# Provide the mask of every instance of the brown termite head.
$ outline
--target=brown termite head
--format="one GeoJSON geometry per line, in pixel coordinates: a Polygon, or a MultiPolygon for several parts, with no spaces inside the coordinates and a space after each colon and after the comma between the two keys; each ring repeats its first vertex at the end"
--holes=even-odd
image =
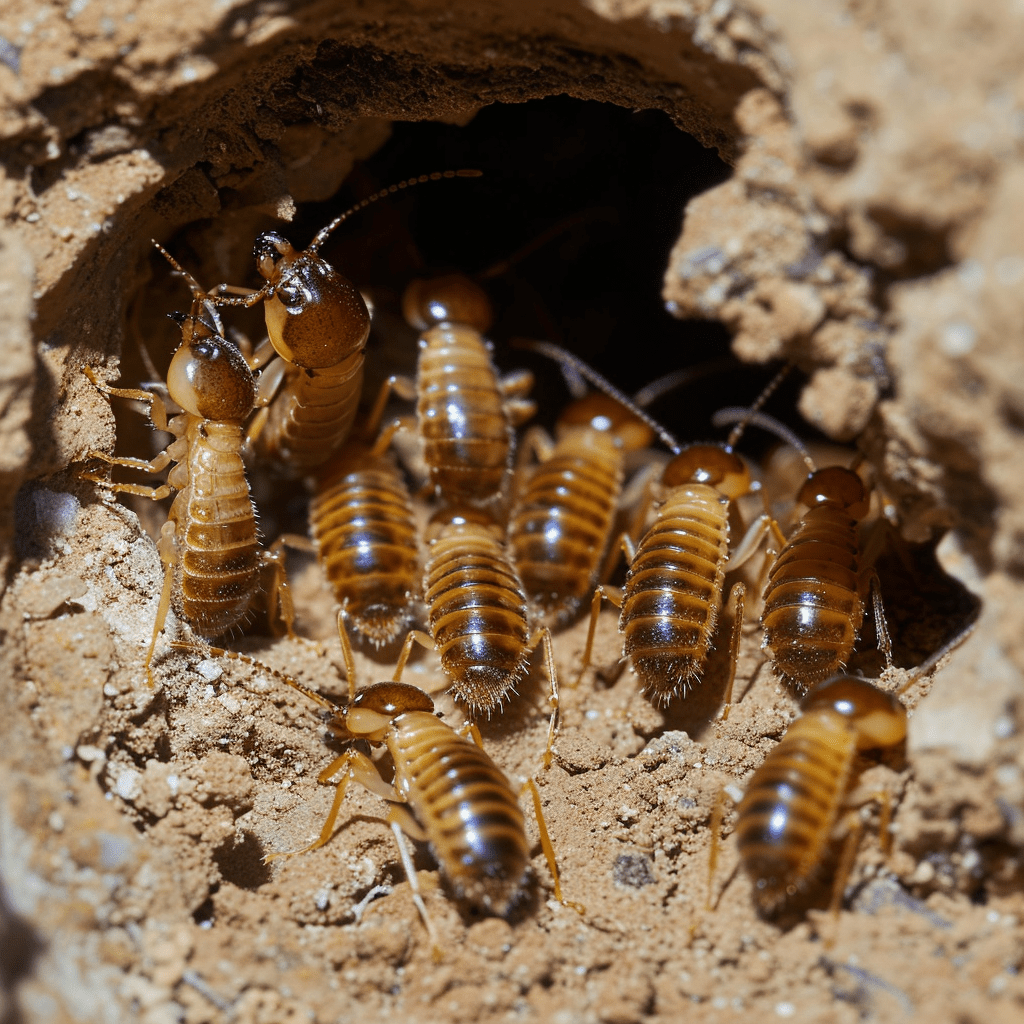
{"type": "Polygon", "coordinates": [[[467,324],[483,334],[492,326],[494,318],[492,305],[484,289],[465,275],[454,273],[434,277],[413,280],[406,288],[403,298],[403,313],[410,326],[421,331],[442,323],[467,324]]]}
{"type": "Polygon", "coordinates": [[[357,694],[350,703],[338,711],[332,730],[342,739],[363,739],[371,743],[379,744],[384,742],[384,734],[395,718],[402,714],[415,711],[434,713],[434,703],[428,694],[416,687],[405,683],[389,681],[373,684],[357,694]]]}
{"type": "Polygon", "coordinates": [[[259,271],[268,283],[265,295],[265,314],[268,332],[275,351],[284,359],[306,369],[322,369],[333,367],[365,346],[370,331],[370,318],[364,301],[355,285],[319,256],[313,247],[299,253],[284,237],[275,232],[265,232],[256,239],[254,254],[259,271]]]}
{"type": "Polygon", "coordinates": [[[726,448],[712,444],[694,444],[683,448],[666,466],[663,472],[662,481],[667,487],[676,487],[691,483],[707,484],[731,499],[747,493],[751,485],[751,476],[749,468],[742,458],[726,448]]]}
{"type": "Polygon", "coordinates": [[[840,466],[833,466],[817,470],[810,474],[798,494],[798,501],[810,507],[832,505],[843,509],[853,518],[859,520],[864,518],[869,510],[870,496],[868,490],[856,472],[840,466]]]}
{"type": "Polygon", "coordinates": [[[849,676],[837,676],[814,687],[805,695],[800,705],[803,712],[821,709],[831,711],[848,719],[856,734],[856,744],[858,751],[894,746],[905,739],[907,732],[907,717],[905,708],[895,695],[881,690],[864,680],[849,676]]]}
{"type": "Polygon", "coordinates": [[[568,405],[559,417],[556,427],[556,436],[561,439],[574,429],[589,428],[613,436],[624,451],[631,452],[640,451],[651,444],[655,436],[654,430],[630,409],[612,397],[599,391],[594,391],[568,405]]]}
{"type": "Polygon", "coordinates": [[[167,375],[168,392],[173,400],[187,412],[206,420],[223,422],[242,421],[251,413],[256,399],[256,387],[253,375],[237,347],[218,335],[210,324],[198,316],[190,316],[178,313],[171,316],[182,328],[183,341],[171,360],[167,375]]]}

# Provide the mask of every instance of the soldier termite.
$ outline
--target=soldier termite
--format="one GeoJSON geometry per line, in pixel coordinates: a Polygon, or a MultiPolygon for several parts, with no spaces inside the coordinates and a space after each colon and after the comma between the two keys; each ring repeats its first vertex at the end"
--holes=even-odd
{"type": "MultiPolygon", "coordinates": [[[[601,585],[595,590],[580,677],[589,664],[602,596],[620,607],[619,629],[623,636],[623,658],[629,657],[641,681],[641,692],[655,705],[665,705],[700,677],[712,641],[723,600],[725,572],[741,566],[754,552],[767,532],[778,528],[766,513],[753,522],[739,545],[729,552],[729,513],[732,500],[750,492],[752,484],[749,466],[732,450],[743,430],[743,423],[733,430],[724,446],[702,443],[674,449],[676,454],[665,466],[659,485],[654,486],[655,520],[635,548],[629,536],[622,538],[629,568],[623,590],[601,585]]],[[[729,594],[736,607],[731,643],[730,672],[725,696],[727,713],[737,661],[745,585],[737,581],[729,594]]],[[[787,366],[763,391],[754,408],[766,400],[784,376],[787,366]]]]}
{"type": "Polygon", "coordinates": [[[258,402],[263,407],[248,431],[258,453],[276,462],[284,471],[300,476],[325,461],[350,431],[359,404],[363,377],[363,350],[370,332],[370,316],[358,289],[320,256],[318,251],[334,230],[352,215],[382,197],[414,185],[445,178],[478,176],[480,171],[460,170],[422,175],[385,188],[351,207],[319,231],[305,250],[298,252],[279,232],[265,232],[258,237],[253,250],[258,269],[267,282],[256,292],[222,284],[217,291],[246,293],[242,299],[216,295],[217,304],[252,306],[264,300],[268,339],[253,352],[252,367],[268,364],[260,379],[258,402]]]}
{"type": "MultiPolygon", "coordinates": [[[[888,668],[892,663],[891,644],[882,607],[877,575],[862,551],[859,538],[860,523],[869,512],[870,493],[854,470],[836,466],[817,469],[800,440],[771,417],[757,413],[751,422],[776,433],[801,452],[810,472],[796,499],[808,508],[769,570],[761,621],[764,631],[763,648],[769,652],[777,675],[801,691],[843,670],[852,652],[863,620],[865,598],[871,590],[877,638],[888,668]]],[[[729,409],[716,413],[716,423],[747,416],[747,410],[729,409]]]]}
{"type": "Polygon", "coordinates": [[[614,526],[627,455],[649,446],[654,432],[628,408],[608,395],[595,392],[570,404],[559,417],[555,444],[538,428],[527,433],[522,450],[534,449],[541,458],[518,491],[509,531],[510,546],[531,607],[551,626],[564,625],[574,617],[586,596],[593,591],[614,526]]]}
{"type": "MultiPolygon", "coordinates": [[[[417,427],[432,489],[446,501],[482,504],[499,499],[510,472],[515,428],[533,414],[534,404],[524,397],[532,385],[532,375],[524,370],[500,378],[491,360],[489,344],[483,336],[494,318],[487,295],[475,282],[459,273],[410,282],[402,302],[408,324],[422,331],[416,381],[396,376],[388,379],[376,407],[381,409],[391,389],[407,400],[417,400],[417,427]]],[[[405,420],[398,420],[387,429],[390,434],[410,426],[405,420]]]]}
{"type": "MultiPolygon", "coordinates": [[[[857,756],[865,750],[894,747],[906,739],[907,715],[899,700],[863,679],[841,676],[819,683],[802,698],[802,712],[751,778],[737,809],[737,842],[742,864],[753,882],[756,902],[763,912],[772,913],[806,884],[823,860],[855,775],[857,756]]],[[[838,873],[833,900],[835,910],[851,866],[860,829],[853,827],[849,834],[848,847],[838,873]]],[[[887,814],[883,823],[883,844],[888,842],[887,814]]]]}
{"type": "Polygon", "coordinates": [[[273,593],[281,599],[283,615],[290,633],[292,616],[279,549],[260,550],[255,515],[241,454],[244,423],[253,410],[256,388],[253,375],[236,346],[221,335],[218,323],[206,307],[206,292],[161,249],[192,290],[194,300],[190,315],[174,314],[182,332],[182,343],[173,356],[166,376],[169,398],[183,411],[169,419],[163,399],[147,391],[111,387],[100,381],[91,366],[82,371],[102,394],[148,403],[152,425],[175,435],[175,440],[154,459],[124,458],[91,449],[87,457],[149,473],[159,472],[173,463],[165,484],[157,487],[113,482],[90,472],[81,476],[116,493],[127,493],[158,500],[177,492],[160,535],[158,549],[166,572],[152,638],[146,657],[147,680],[153,686],[151,660],[171,603],[202,637],[216,637],[242,621],[259,586],[261,568],[270,562],[274,571],[273,593]]]}
{"type": "Polygon", "coordinates": [[[487,511],[473,506],[446,506],[432,516],[427,533],[428,548],[424,576],[424,593],[430,636],[416,629],[409,632],[398,664],[400,673],[415,642],[438,651],[443,669],[451,680],[450,691],[476,717],[493,713],[515,692],[515,686],[526,671],[531,651],[541,642],[549,681],[552,710],[544,762],[549,765],[558,711],[557,682],[550,631],[544,625],[531,630],[526,599],[521,582],[505,547],[502,529],[487,511]]]}
{"type": "MultiPolygon", "coordinates": [[[[341,708],[282,673],[271,672],[331,714],[328,728],[342,741],[362,740],[387,749],[395,766],[392,782],[385,781],[374,761],[354,747],[339,756],[317,775],[319,783],[336,785],[333,804],[318,838],[303,849],[267,855],[266,861],[306,853],[325,845],[331,839],[349,782],[356,782],[391,803],[386,820],[393,831],[412,892],[437,957],[440,951],[437,935],[420,893],[415,869],[403,836],[428,843],[456,899],[498,915],[508,914],[523,891],[530,854],[516,791],[483,748],[439,719],[429,694],[398,679],[374,684],[356,694],[354,661],[346,641],[342,615],[338,619],[349,678],[349,699],[341,708]]],[[[552,874],[555,899],[583,913],[583,907],[563,898],[553,847],[544,820],[537,784],[530,777],[522,789],[530,788],[539,830],[542,849],[552,874]]],[[[247,662],[250,658],[216,649],[214,653],[247,662]]]]}

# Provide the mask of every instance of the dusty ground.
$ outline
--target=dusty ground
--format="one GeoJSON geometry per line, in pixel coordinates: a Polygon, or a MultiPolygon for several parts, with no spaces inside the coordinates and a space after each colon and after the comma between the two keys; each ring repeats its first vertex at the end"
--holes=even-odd
{"type": "MultiPolygon", "coordinates": [[[[1022,678],[1024,503],[1019,467],[1024,398],[1021,208],[1024,95],[1020,4],[870,5],[759,3],[468,5],[454,18],[443,4],[223,4],[215,8],[75,0],[73,4],[8,3],[0,16],[1,194],[5,218],[0,237],[0,524],[3,540],[0,960],[1,1021],[557,1020],[851,1019],[1018,1020],[1024,1007],[1022,678]],[[350,167],[386,141],[391,120],[466,122],[483,107],[562,93],[665,114],[731,165],[692,174],[693,155],[645,149],[640,175],[662,199],[658,241],[618,243],[623,265],[649,247],[662,267],[689,199],[662,293],[672,312],[725,323],[743,360],[795,357],[807,384],[787,398],[812,425],[867,452],[915,555],[913,576],[895,558],[881,566],[900,668],[883,680],[894,689],[982,606],[976,633],[930,676],[905,689],[912,716],[907,750],[865,774],[864,791],[885,787],[896,796],[893,852],[883,856],[869,828],[838,921],[827,916],[827,880],[776,922],[758,918],[736,861],[728,812],[712,910],[705,910],[711,809],[723,787],[742,787],[796,712],[747,633],[738,670],[742,700],[722,722],[723,654],[714,653],[701,686],[663,714],[641,700],[629,669],[616,676],[615,616],[602,617],[596,672],[566,690],[554,766],[538,771],[546,723],[540,666],[506,714],[483,730],[491,754],[513,777],[536,773],[568,897],[586,905],[583,915],[554,903],[539,847],[526,900],[509,921],[463,915],[444,894],[425,849],[417,863],[448,952],[433,964],[377,799],[353,791],[338,835],[316,853],[263,866],[262,855],[309,841],[331,801],[314,777],[334,751],[313,708],[261,672],[161,649],[153,692],[141,673],[162,570],[136,512],[102,498],[74,475],[85,450],[114,443],[114,421],[79,369],[125,354],[124,379],[140,376],[135,339],[152,336],[173,285],[149,255],[149,238],[171,241],[206,279],[250,280],[251,238],[276,218],[315,228],[350,167]]],[[[251,637],[231,644],[327,692],[343,693],[331,605],[315,567],[294,561],[300,632],[323,647],[251,637]]],[[[687,363],[703,357],[714,336],[681,331],[665,342],[631,312],[624,333],[687,363]]],[[[537,154],[535,175],[555,180],[572,147],[523,132],[498,142],[537,154]]],[[[409,266],[401,225],[383,223],[345,243],[409,266]]],[[[574,677],[585,623],[555,638],[560,676],[574,677]]],[[[555,251],[567,266],[583,260],[599,234],[592,226],[555,251]]],[[[555,274],[523,263],[511,310],[555,274]]],[[[393,651],[359,664],[362,681],[389,674],[393,651]]],[[[424,655],[408,678],[436,687],[436,664],[424,655]]],[[[582,313],[580,331],[602,332],[611,315],[582,313]]],[[[267,498],[266,527],[296,514],[267,498]]],[[[736,402],[736,384],[708,388],[718,405],[736,402]]],[[[138,426],[117,431],[120,446],[147,443],[138,426]]],[[[867,636],[858,668],[879,671],[867,636]]],[[[629,291],[634,307],[661,307],[659,298],[629,291]]],[[[540,222],[578,210],[562,197],[540,222]]],[[[463,159],[456,142],[429,159],[463,159]]]]}

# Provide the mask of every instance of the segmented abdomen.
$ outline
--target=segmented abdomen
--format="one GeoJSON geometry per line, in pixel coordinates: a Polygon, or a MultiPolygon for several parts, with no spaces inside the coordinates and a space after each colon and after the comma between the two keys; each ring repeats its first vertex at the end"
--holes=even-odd
{"type": "Polygon", "coordinates": [[[582,601],[592,592],[612,527],[622,478],[622,450],[608,433],[589,429],[571,434],[557,445],[551,457],[533,469],[509,528],[514,560],[530,602],[551,624],[562,625],[575,615],[582,601]]]}
{"type": "Polygon", "coordinates": [[[626,578],[619,626],[625,637],[623,654],[630,657],[642,683],[642,691],[653,703],[666,703],[700,673],[710,647],[722,601],[722,591],[728,552],[728,499],[712,487],[701,484],[690,484],[674,488],[659,509],[657,520],[640,542],[626,578]]]}
{"type": "Polygon", "coordinates": [[[416,528],[409,494],[401,473],[386,459],[371,459],[364,446],[349,446],[332,466],[330,476],[320,483],[310,506],[311,531],[317,543],[320,563],[338,601],[354,628],[378,645],[391,641],[410,620],[420,584],[416,528]]]}
{"type": "Polygon", "coordinates": [[[255,514],[241,457],[242,428],[237,425],[205,421],[203,432],[196,431],[190,439],[188,460],[189,482],[183,499],[184,513],[178,523],[180,549],[179,610],[197,632],[206,637],[216,637],[242,620],[259,585],[258,569],[260,560],[255,514]]]}
{"type": "Polygon", "coordinates": [[[452,680],[450,691],[476,714],[493,712],[510,693],[526,668],[526,646],[529,635],[526,601],[521,582],[502,545],[485,527],[472,523],[454,523],[446,525],[430,546],[424,581],[424,598],[427,606],[430,630],[439,653],[443,669],[452,680]]]}
{"type": "Polygon", "coordinates": [[[771,911],[803,884],[822,858],[845,793],[855,751],[855,734],[848,721],[831,710],[810,711],[796,720],[752,777],[737,810],[738,817],[736,829],[738,848],[745,869],[754,881],[755,898],[765,911],[771,911]]]}
{"type": "Polygon", "coordinates": [[[843,669],[852,651],[863,619],[863,603],[858,592],[858,562],[857,521],[839,508],[824,506],[809,509],[771,569],[766,587],[761,622],[765,632],[763,647],[770,651],[777,674],[803,691],[843,669]]]}
{"type": "Polygon", "coordinates": [[[413,812],[426,833],[441,869],[460,897],[502,914],[521,887],[528,859],[523,815],[509,781],[485,752],[428,712],[410,712],[397,716],[385,739],[396,766],[396,788],[406,793],[413,812]]]}
{"type": "Polygon", "coordinates": [[[486,501],[499,494],[509,465],[512,434],[497,376],[484,341],[477,331],[467,326],[447,324],[431,328],[422,334],[418,373],[418,420],[431,482],[447,500],[486,501]]]}
{"type": "Polygon", "coordinates": [[[290,367],[282,390],[271,404],[268,420],[256,441],[256,446],[261,455],[271,458],[292,475],[303,475],[326,461],[348,435],[357,411],[363,383],[363,354],[360,350],[333,367],[312,370],[290,367]]]}

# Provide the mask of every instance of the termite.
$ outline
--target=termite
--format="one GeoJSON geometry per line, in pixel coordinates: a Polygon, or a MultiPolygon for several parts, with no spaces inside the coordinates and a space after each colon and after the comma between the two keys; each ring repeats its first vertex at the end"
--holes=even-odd
{"type": "MultiPolygon", "coordinates": [[[[349,701],[340,707],[281,672],[269,671],[332,715],[327,727],[340,741],[363,741],[386,748],[394,765],[393,779],[387,782],[374,762],[359,749],[349,748],[318,774],[319,783],[336,786],[333,804],[318,838],[302,849],[268,854],[265,861],[303,854],[324,846],[332,837],[348,784],[354,781],[390,803],[386,819],[393,832],[415,903],[430,937],[436,958],[442,953],[437,934],[423,901],[405,836],[427,842],[456,900],[500,916],[509,913],[523,893],[530,856],[517,792],[483,748],[438,718],[432,698],[421,689],[400,681],[400,666],[393,681],[375,683],[357,693],[354,660],[345,633],[343,614],[339,612],[338,621],[349,679],[349,701]]],[[[554,850],[545,824],[537,785],[530,777],[522,788],[530,788],[543,851],[552,875],[555,898],[582,913],[583,907],[563,898],[554,850]]],[[[213,653],[248,662],[242,655],[215,649],[213,653]]]]}
{"type": "Polygon", "coordinates": [[[550,763],[558,710],[557,683],[550,630],[545,626],[530,629],[526,596],[515,567],[507,552],[502,529],[488,511],[474,506],[445,506],[432,516],[427,531],[428,546],[423,585],[430,634],[411,629],[399,659],[399,672],[404,666],[414,642],[437,650],[454,699],[466,705],[472,717],[491,716],[515,691],[515,686],[525,673],[531,652],[541,642],[550,688],[551,718],[544,764],[550,763]]]}
{"type": "MultiPolygon", "coordinates": [[[[805,886],[823,861],[854,780],[858,755],[867,750],[897,747],[907,736],[907,714],[898,698],[862,679],[842,675],[819,683],[807,692],[800,705],[802,712],[753,775],[738,806],[736,833],[741,861],[754,886],[755,899],[762,912],[771,913],[805,886]]],[[[854,827],[839,871],[833,899],[835,910],[851,865],[860,831],[854,827]]],[[[883,844],[888,841],[887,822],[883,822],[883,844]]]]}
{"type": "MultiPolygon", "coordinates": [[[[396,375],[386,381],[376,408],[380,409],[392,389],[404,399],[417,401],[417,424],[424,460],[429,470],[429,487],[447,502],[485,504],[500,499],[510,474],[514,441],[514,429],[534,413],[534,404],[525,397],[534,379],[527,370],[500,377],[491,360],[490,345],[483,336],[494,320],[490,302],[482,288],[463,274],[452,274],[410,282],[403,298],[404,314],[409,325],[421,331],[416,381],[396,375]]],[[[396,420],[388,429],[389,435],[410,427],[406,420],[396,420]]]]}
{"type": "Polygon", "coordinates": [[[217,637],[242,621],[260,585],[261,568],[269,563],[275,573],[274,596],[282,600],[282,613],[291,632],[291,610],[279,548],[267,552],[260,549],[255,513],[241,455],[244,425],[254,406],[256,387],[252,373],[237,347],[223,337],[216,316],[207,307],[207,293],[157,245],[190,286],[194,300],[190,315],[172,314],[182,331],[182,342],[172,358],[167,375],[167,394],[182,412],[169,418],[164,400],[149,391],[111,387],[99,380],[93,367],[82,368],[86,376],[102,394],[146,403],[153,427],[174,434],[175,440],[152,460],[114,456],[92,449],[87,457],[153,474],[172,465],[165,484],[156,487],[111,481],[88,471],[81,476],[116,493],[130,493],[157,501],[177,492],[158,539],[158,550],[166,572],[152,637],[145,661],[148,683],[153,687],[152,662],[156,643],[171,605],[204,637],[217,637]]]}
{"type": "MultiPolygon", "coordinates": [[[[864,602],[869,590],[872,596],[877,638],[888,668],[892,666],[892,648],[883,610],[877,574],[862,550],[859,537],[860,524],[870,509],[870,493],[855,470],[837,466],[818,469],[800,440],[771,417],[759,412],[751,421],[778,434],[800,452],[810,472],[796,498],[807,510],[770,568],[764,593],[761,622],[764,632],[762,648],[770,654],[775,672],[800,692],[843,670],[853,651],[864,616],[864,602]]],[[[746,410],[726,409],[715,415],[718,424],[747,414],[746,410]]]]}
{"type": "Polygon", "coordinates": [[[388,643],[405,629],[421,596],[417,530],[411,498],[403,476],[378,445],[350,438],[330,462],[316,471],[316,489],[310,504],[310,526],[320,563],[344,615],[354,629],[379,647],[388,643]]]}
{"type": "Polygon", "coordinates": [[[255,350],[249,364],[254,368],[269,363],[261,375],[257,404],[263,407],[249,428],[249,437],[260,455],[272,460],[291,475],[303,475],[326,460],[350,432],[359,404],[363,379],[363,351],[370,332],[370,316],[359,290],[320,256],[318,251],[332,233],[351,216],[384,196],[415,185],[444,178],[478,176],[480,171],[460,170],[420,175],[384,189],[359,202],[323,227],[301,253],[279,233],[270,230],[259,235],[253,248],[257,268],[267,282],[256,292],[221,284],[214,299],[218,304],[250,307],[264,301],[268,339],[255,350]],[[226,298],[225,292],[243,292],[244,298],[226,298]]]}
{"type": "MultiPolygon", "coordinates": [[[[623,636],[623,658],[629,658],[641,682],[641,691],[654,705],[664,705],[698,681],[711,647],[722,605],[725,573],[740,566],[753,554],[769,530],[779,533],[773,518],[764,513],[752,523],[742,541],[730,552],[729,503],[752,490],[751,469],[733,449],[745,427],[742,423],[733,430],[725,445],[696,444],[674,449],[676,453],[666,466],[655,489],[655,520],[635,548],[628,534],[621,542],[629,565],[623,590],[600,585],[594,592],[589,629],[579,678],[589,664],[602,597],[606,597],[620,608],[619,629],[623,636]]],[[[731,640],[730,671],[725,698],[727,714],[737,662],[746,585],[736,581],[729,595],[736,608],[731,640]]],[[[753,407],[755,411],[781,381],[787,366],[764,390],[753,407]]]]}
{"type": "Polygon", "coordinates": [[[510,546],[532,608],[553,628],[570,622],[597,582],[615,521],[628,453],[642,450],[650,444],[654,432],[626,406],[604,393],[594,392],[570,404],[558,418],[555,444],[539,428],[528,432],[522,448],[534,450],[540,458],[518,493],[509,529],[510,546]]]}

